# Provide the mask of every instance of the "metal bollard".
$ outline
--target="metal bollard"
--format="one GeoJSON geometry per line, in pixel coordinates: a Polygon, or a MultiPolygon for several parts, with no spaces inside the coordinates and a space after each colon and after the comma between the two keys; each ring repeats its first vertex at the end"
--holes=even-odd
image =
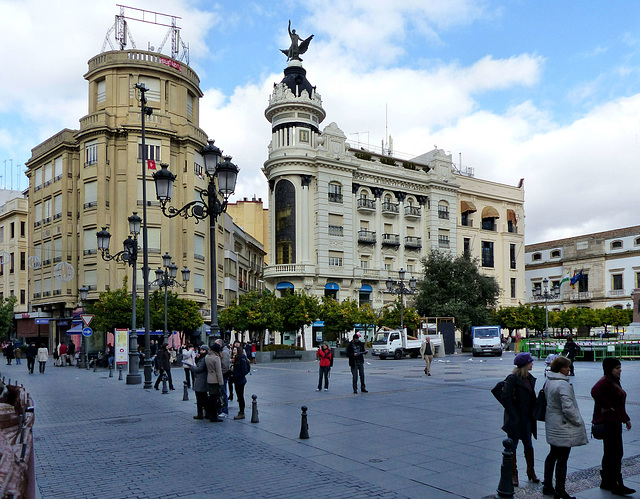
{"type": "MultiPolygon", "coordinates": [[[[97,358],[94,362],[93,369],[94,374],[96,371],[97,373],[97,358]]],[[[88,367],[87,368],[88,370],[88,367]]]]}
{"type": "Polygon", "coordinates": [[[189,399],[188,392],[188,388],[187,383],[185,380],[183,383],[183,401],[188,401],[189,399]]]}
{"type": "Polygon", "coordinates": [[[259,423],[258,411],[257,404],[257,397],[254,393],[254,395],[252,395],[252,410],[251,423],[259,423]]]}
{"type": "Polygon", "coordinates": [[[500,474],[500,479],[495,497],[497,499],[514,497],[514,487],[512,481],[512,477],[513,441],[507,437],[502,443],[504,447],[503,456],[500,474]]]}
{"type": "Polygon", "coordinates": [[[109,378],[113,377],[113,371],[112,366],[109,366],[109,376],[107,377],[111,377],[109,378]]]}
{"type": "Polygon", "coordinates": [[[118,380],[123,380],[122,368],[120,366],[118,369],[119,373],[118,380]]]}
{"type": "Polygon", "coordinates": [[[168,378],[167,374],[163,370],[162,378],[161,378],[163,386],[162,390],[162,394],[168,394],[169,392],[167,384],[168,378]]]}
{"type": "Polygon", "coordinates": [[[308,427],[307,416],[307,409],[306,405],[301,407],[302,412],[301,419],[301,429],[299,438],[302,439],[309,439],[308,427]]]}

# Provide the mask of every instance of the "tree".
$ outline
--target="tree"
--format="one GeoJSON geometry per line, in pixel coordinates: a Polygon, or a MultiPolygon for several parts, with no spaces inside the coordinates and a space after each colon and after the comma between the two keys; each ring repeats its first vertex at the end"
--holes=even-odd
{"type": "Polygon", "coordinates": [[[530,307],[521,304],[517,307],[509,307],[501,308],[495,312],[495,319],[498,325],[509,331],[509,335],[512,335],[513,331],[526,328],[531,327],[533,320],[533,313],[530,307]]]}
{"type": "Polygon", "coordinates": [[[339,302],[331,296],[323,296],[322,305],[320,311],[320,319],[324,321],[324,333],[326,338],[331,341],[338,340],[343,341],[345,334],[353,330],[355,326],[360,320],[360,310],[358,304],[355,300],[348,298],[342,302],[339,302]]]}
{"type": "Polygon", "coordinates": [[[415,305],[420,316],[441,317],[451,316],[455,318],[457,327],[461,329],[466,343],[470,342],[470,332],[472,325],[486,325],[491,318],[490,309],[495,307],[500,290],[498,283],[494,277],[482,275],[479,271],[476,260],[472,260],[469,256],[465,254],[458,256],[433,250],[423,261],[424,273],[424,280],[418,283],[418,294],[415,301],[415,305]]]}
{"type": "MultiPolygon", "coordinates": [[[[86,304],[85,309],[88,314],[94,315],[91,325],[93,330],[104,332],[113,331],[114,328],[130,328],[131,324],[132,306],[132,301],[131,297],[127,292],[127,280],[125,277],[122,288],[111,291],[108,287],[106,291],[101,293],[96,301],[86,304]]],[[[137,320],[142,317],[142,314],[137,314],[137,320]]]]}
{"type": "Polygon", "coordinates": [[[16,296],[10,296],[5,298],[0,301],[0,338],[6,337],[9,338],[11,334],[13,328],[14,318],[14,306],[17,300],[16,296]]]}
{"type": "Polygon", "coordinates": [[[248,331],[251,341],[259,341],[262,346],[264,334],[258,335],[258,333],[264,333],[266,329],[281,330],[282,319],[279,313],[276,303],[277,299],[273,293],[266,291],[261,294],[255,291],[242,295],[228,307],[222,310],[219,315],[219,323],[221,327],[226,330],[234,330],[238,332],[248,331]]]}
{"type": "MultiPolygon", "coordinates": [[[[309,295],[305,293],[296,291],[294,292],[286,292],[284,296],[277,301],[279,312],[282,318],[282,322],[280,332],[289,331],[295,331],[297,333],[305,326],[309,326],[318,318],[320,311],[320,305],[317,297],[309,295]]],[[[303,333],[302,338],[302,346],[306,349],[305,335],[303,333]]]]}
{"type": "Polygon", "coordinates": [[[380,313],[373,308],[370,303],[364,303],[360,304],[359,309],[359,324],[363,327],[365,334],[365,339],[369,338],[368,337],[368,332],[370,328],[374,336],[379,325],[380,313]]]}
{"type": "MultiPolygon", "coordinates": [[[[392,304],[383,308],[379,323],[380,327],[396,328],[400,328],[401,320],[401,311],[400,298],[398,297],[392,304]]],[[[406,327],[408,331],[413,331],[417,329],[419,325],[419,316],[415,309],[405,304],[402,315],[404,327],[406,327]]]]}

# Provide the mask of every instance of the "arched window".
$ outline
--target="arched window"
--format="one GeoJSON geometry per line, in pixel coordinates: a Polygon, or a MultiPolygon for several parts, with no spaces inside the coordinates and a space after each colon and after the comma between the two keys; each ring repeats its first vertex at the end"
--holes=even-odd
{"type": "Polygon", "coordinates": [[[542,254],[540,253],[534,253],[532,256],[532,260],[534,261],[538,261],[542,259],[542,254]]]}
{"type": "Polygon", "coordinates": [[[560,258],[561,254],[560,250],[555,250],[551,251],[551,258],[560,258]]]}
{"type": "Polygon", "coordinates": [[[481,216],[482,220],[482,229],[484,230],[497,231],[497,226],[495,220],[499,218],[499,215],[496,209],[490,206],[486,206],[488,207],[483,208],[481,216]]]}
{"type": "Polygon", "coordinates": [[[289,180],[280,180],[277,184],[275,190],[275,222],[276,264],[288,264],[296,262],[296,227],[295,223],[296,219],[295,206],[295,187],[289,180]]]}
{"type": "Polygon", "coordinates": [[[611,244],[611,249],[621,249],[623,248],[623,244],[622,241],[618,240],[617,241],[613,241],[611,244]]]}
{"type": "Polygon", "coordinates": [[[328,188],[329,188],[328,193],[328,200],[331,202],[342,203],[343,201],[342,188],[341,184],[336,182],[330,182],[328,188]]]}

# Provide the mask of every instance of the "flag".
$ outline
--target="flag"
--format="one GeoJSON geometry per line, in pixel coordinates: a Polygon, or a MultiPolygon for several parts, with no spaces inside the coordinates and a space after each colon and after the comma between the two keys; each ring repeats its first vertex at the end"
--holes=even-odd
{"type": "Polygon", "coordinates": [[[567,275],[563,278],[561,280],[559,284],[560,287],[564,282],[569,281],[570,281],[570,271],[568,271],[567,275]]]}
{"type": "Polygon", "coordinates": [[[574,273],[574,275],[570,280],[570,284],[572,288],[575,288],[575,284],[579,281],[583,279],[584,279],[583,269],[581,269],[580,272],[576,273],[574,273]]]}
{"type": "Polygon", "coordinates": [[[147,163],[148,170],[156,170],[156,164],[155,160],[149,159],[148,158],[147,163]]]}

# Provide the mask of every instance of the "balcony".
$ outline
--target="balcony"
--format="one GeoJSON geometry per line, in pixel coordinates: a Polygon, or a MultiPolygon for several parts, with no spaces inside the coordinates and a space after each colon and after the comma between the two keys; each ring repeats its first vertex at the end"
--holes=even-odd
{"type": "Polygon", "coordinates": [[[405,247],[409,249],[420,249],[422,246],[420,237],[412,236],[406,236],[405,239],[405,247]]]}
{"type": "Polygon", "coordinates": [[[464,226],[469,227],[473,227],[473,220],[469,220],[468,218],[463,217],[461,220],[461,225],[464,226]]]}
{"type": "Polygon", "coordinates": [[[386,246],[396,246],[396,247],[400,246],[400,236],[396,234],[383,233],[382,240],[382,244],[386,246]]]}
{"type": "Polygon", "coordinates": [[[438,241],[438,246],[441,248],[450,248],[450,241],[449,237],[439,236],[438,241]]]}
{"type": "Polygon", "coordinates": [[[341,193],[329,192],[328,195],[328,199],[330,202],[339,203],[343,203],[343,196],[341,193]]]}
{"type": "Polygon", "coordinates": [[[335,236],[342,237],[343,235],[343,226],[328,225],[328,232],[330,236],[335,236]]]}
{"type": "Polygon", "coordinates": [[[626,294],[624,289],[618,289],[614,290],[610,290],[608,293],[608,296],[611,297],[617,297],[624,296],[628,295],[626,294]]]}
{"type": "Polygon", "coordinates": [[[376,232],[363,229],[362,229],[358,231],[358,241],[359,243],[368,244],[375,244],[376,242],[376,232]]]}
{"type": "Polygon", "coordinates": [[[270,265],[264,268],[264,278],[294,277],[305,275],[315,275],[315,265],[299,264],[291,263],[293,264],[286,264],[270,265]]]}
{"type": "Polygon", "coordinates": [[[573,301],[586,301],[591,300],[593,296],[592,292],[587,291],[585,292],[579,292],[565,293],[564,298],[573,301]]]}
{"type": "Polygon", "coordinates": [[[376,203],[374,199],[360,198],[357,201],[357,209],[360,211],[364,212],[368,212],[375,211],[376,209],[376,203]]]}
{"type": "Polygon", "coordinates": [[[382,205],[382,211],[383,215],[390,215],[395,216],[399,214],[399,204],[395,203],[385,202],[382,205]]]}
{"type": "Polygon", "coordinates": [[[419,207],[409,206],[405,206],[404,213],[404,214],[406,218],[415,219],[420,218],[421,214],[421,208],[419,207]]]}

